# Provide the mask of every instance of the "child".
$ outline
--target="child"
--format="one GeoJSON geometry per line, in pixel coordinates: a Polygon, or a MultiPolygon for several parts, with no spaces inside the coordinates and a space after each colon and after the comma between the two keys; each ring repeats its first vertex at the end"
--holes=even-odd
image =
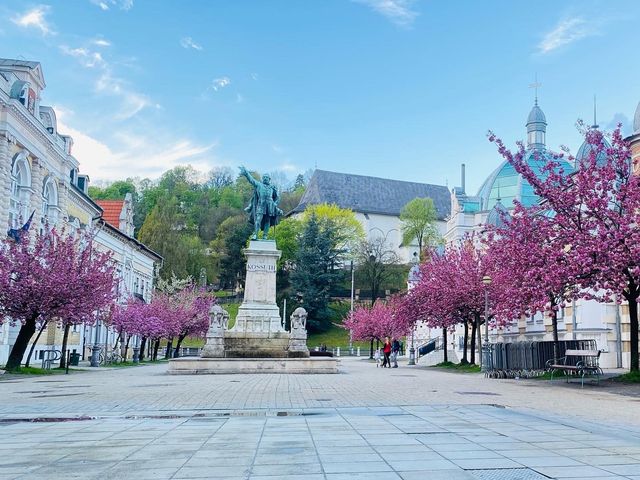
{"type": "Polygon", "coordinates": [[[380,367],[381,356],[380,349],[376,349],[375,353],[374,354],[374,358],[376,362],[376,366],[377,368],[380,367]]]}

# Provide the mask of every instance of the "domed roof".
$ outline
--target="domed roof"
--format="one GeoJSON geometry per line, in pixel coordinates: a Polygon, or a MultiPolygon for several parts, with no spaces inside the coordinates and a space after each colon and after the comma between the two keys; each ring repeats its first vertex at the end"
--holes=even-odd
{"type": "MultiPolygon", "coordinates": [[[[525,206],[533,206],[539,202],[539,197],[534,193],[533,188],[515,169],[506,159],[485,181],[477,194],[481,199],[481,210],[488,210],[493,209],[500,199],[504,208],[510,209],[516,199],[525,206]]],[[[546,150],[530,149],[525,153],[526,161],[539,178],[543,178],[546,174],[543,170],[544,165],[552,158],[552,154],[546,150]]],[[[565,160],[559,160],[562,168],[567,175],[575,169],[565,160]]]]}
{"type": "MultiPolygon", "coordinates": [[[[576,165],[585,161],[589,161],[593,146],[585,138],[585,140],[580,147],[577,152],[575,159],[576,165]]],[[[606,151],[602,151],[597,154],[596,160],[598,164],[603,164],[606,160],[606,151]]],[[[610,148],[610,143],[603,137],[603,141],[605,148],[610,148]]],[[[591,128],[597,128],[597,125],[595,125],[591,128]]]]}
{"type": "Polygon", "coordinates": [[[640,133],[640,102],[639,102],[635,112],[633,128],[634,133],[640,133]]]}
{"type": "Polygon", "coordinates": [[[534,123],[542,123],[545,125],[547,124],[545,115],[541,108],[537,105],[537,101],[531,110],[527,119],[527,126],[534,123]]]}
{"type": "Polygon", "coordinates": [[[502,203],[500,198],[498,198],[495,205],[491,210],[488,215],[485,223],[488,225],[492,225],[496,227],[501,227],[505,225],[505,221],[509,216],[508,211],[502,203]]]}

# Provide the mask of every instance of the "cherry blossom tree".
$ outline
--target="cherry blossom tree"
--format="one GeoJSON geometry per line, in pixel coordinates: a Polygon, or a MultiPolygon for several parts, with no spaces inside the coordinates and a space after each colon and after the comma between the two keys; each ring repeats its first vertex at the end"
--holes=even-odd
{"type": "Polygon", "coordinates": [[[580,269],[573,260],[570,245],[563,245],[554,226],[554,219],[545,211],[545,207],[537,206],[527,208],[516,202],[513,212],[500,226],[490,228],[484,240],[487,251],[487,261],[495,281],[502,285],[502,294],[495,297],[493,315],[505,324],[524,315],[530,316],[539,311],[550,316],[552,323],[554,350],[554,359],[559,357],[558,311],[568,303],[581,297],[582,293],[579,285],[580,269]]]}
{"type": "Polygon", "coordinates": [[[351,315],[344,321],[343,327],[351,331],[354,340],[378,340],[387,337],[399,339],[408,333],[410,326],[406,321],[406,317],[399,315],[399,299],[391,298],[387,303],[377,302],[372,306],[361,306],[355,309],[351,315]]]}
{"type": "Polygon", "coordinates": [[[41,235],[32,234],[18,242],[8,239],[0,244],[0,320],[22,325],[12,348],[5,369],[14,371],[19,368],[30,339],[35,332],[37,323],[48,322],[56,320],[65,324],[94,323],[96,312],[115,301],[116,293],[115,271],[111,256],[94,248],[92,237],[87,234],[70,235],[63,231],[58,232],[54,229],[41,235]]]}
{"type": "Polygon", "coordinates": [[[547,210],[552,224],[554,250],[559,251],[565,249],[570,253],[569,260],[576,272],[576,281],[582,289],[583,297],[603,301],[624,299],[628,302],[630,323],[630,370],[639,371],[638,336],[638,300],[640,296],[640,231],[638,227],[640,212],[640,178],[634,175],[630,146],[623,138],[619,127],[610,135],[610,143],[606,142],[602,133],[596,129],[590,129],[585,132],[586,140],[590,148],[587,157],[580,159],[573,173],[563,171],[560,161],[565,154],[555,154],[542,168],[543,175],[538,176],[526,161],[524,145],[519,142],[514,154],[493,133],[489,132],[489,140],[495,142],[500,153],[529,182],[547,210]]]}
{"type": "MultiPolygon", "coordinates": [[[[462,362],[467,362],[468,328],[471,325],[471,345],[474,346],[479,335],[479,327],[485,320],[485,289],[488,289],[490,313],[501,290],[501,285],[497,278],[488,286],[484,284],[483,279],[486,275],[493,275],[484,253],[475,242],[473,237],[466,237],[460,244],[448,246],[443,253],[429,252],[420,268],[420,280],[404,298],[400,305],[401,315],[415,323],[422,322],[431,328],[451,328],[461,322],[465,327],[465,344],[462,362]]],[[[471,363],[475,363],[475,348],[471,348],[471,363]]]]}
{"type": "Polygon", "coordinates": [[[195,287],[191,286],[170,294],[157,291],[149,304],[132,298],[127,304],[116,307],[111,319],[111,325],[119,331],[130,335],[139,335],[158,345],[161,338],[171,339],[177,336],[178,340],[172,355],[177,356],[180,347],[186,336],[204,337],[209,327],[209,310],[216,300],[213,296],[195,287]]]}
{"type": "Polygon", "coordinates": [[[209,327],[209,311],[215,302],[215,297],[195,287],[191,287],[179,292],[172,300],[175,310],[174,318],[178,320],[175,331],[178,338],[173,355],[174,359],[179,356],[179,350],[183,341],[187,336],[200,337],[204,337],[209,327]]]}

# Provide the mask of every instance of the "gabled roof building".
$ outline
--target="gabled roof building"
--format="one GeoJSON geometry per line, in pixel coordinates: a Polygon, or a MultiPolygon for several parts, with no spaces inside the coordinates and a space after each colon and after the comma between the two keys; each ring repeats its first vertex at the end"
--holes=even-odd
{"type": "Polygon", "coordinates": [[[389,179],[321,170],[315,170],[299,203],[289,215],[301,214],[308,206],[326,203],[352,210],[362,225],[367,238],[383,237],[390,248],[396,252],[404,263],[411,262],[418,248],[417,243],[406,247],[402,246],[401,222],[399,218],[402,208],[410,201],[416,198],[431,198],[437,211],[439,228],[443,234],[450,211],[450,195],[446,186],[389,179]]]}

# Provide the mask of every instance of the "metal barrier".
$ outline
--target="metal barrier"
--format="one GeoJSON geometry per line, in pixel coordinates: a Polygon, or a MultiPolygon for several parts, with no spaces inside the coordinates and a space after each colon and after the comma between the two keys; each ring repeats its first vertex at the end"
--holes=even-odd
{"type": "Polygon", "coordinates": [[[47,370],[51,369],[52,363],[58,360],[60,360],[61,356],[61,350],[42,350],[42,368],[47,370]]]}
{"type": "MultiPolygon", "coordinates": [[[[490,352],[489,363],[485,376],[489,378],[528,378],[542,375],[545,370],[547,361],[554,359],[554,341],[540,341],[534,342],[495,343],[489,345],[490,352]]],[[[568,340],[559,342],[558,351],[558,358],[564,357],[566,350],[574,349],[581,350],[597,350],[597,342],[593,339],[586,340],[568,340]]],[[[569,360],[575,363],[580,358],[569,360]]]]}

